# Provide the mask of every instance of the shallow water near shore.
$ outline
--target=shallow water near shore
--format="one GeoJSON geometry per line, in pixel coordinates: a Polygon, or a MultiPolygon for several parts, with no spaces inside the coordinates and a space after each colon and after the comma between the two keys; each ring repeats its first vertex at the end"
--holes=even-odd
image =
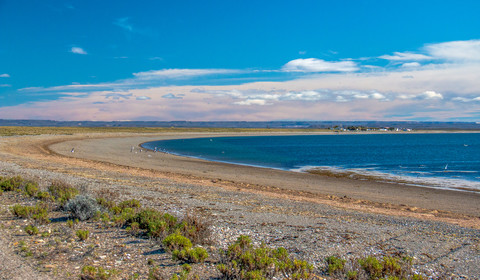
{"type": "Polygon", "coordinates": [[[352,177],[357,179],[390,181],[421,186],[467,191],[480,192],[480,133],[442,133],[440,134],[396,134],[320,135],[262,136],[201,138],[154,141],[142,144],[144,148],[185,156],[215,161],[286,170],[316,173],[329,176],[352,177]]]}

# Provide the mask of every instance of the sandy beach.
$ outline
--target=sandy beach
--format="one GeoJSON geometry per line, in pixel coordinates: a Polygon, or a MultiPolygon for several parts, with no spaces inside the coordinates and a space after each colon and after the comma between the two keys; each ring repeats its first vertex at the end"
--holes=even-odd
{"type": "Polygon", "coordinates": [[[200,207],[216,220],[220,243],[224,244],[240,233],[248,233],[267,244],[282,245],[314,263],[320,263],[327,254],[348,255],[362,255],[387,248],[396,248],[414,255],[421,264],[421,271],[443,266],[456,275],[466,274],[471,280],[479,272],[480,262],[478,251],[480,236],[480,195],[475,193],[436,189],[381,182],[328,177],[311,174],[234,165],[175,156],[170,154],[139,151],[141,143],[163,139],[249,135],[253,134],[197,133],[128,134],[129,133],[23,136],[2,138],[0,149],[3,165],[2,173],[11,173],[13,169],[37,178],[46,171],[50,176],[62,176],[68,180],[77,180],[90,184],[89,191],[101,189],[116,189],[134,197],[146,197],[145,192],[155,192],[156,199],[144,199],[145,204],[154,201],[171,201],[170,205],[164,202],[153,204],[157,207],[175,208],[180,212],[200,207]],[[321,237],[331,241],[320,242],[321,237]],[[132,145],[137,152],[131,152],[132,145]]]}
{"type": "MultiPolygon", "coordinates": [[[[178,180],[189,180],[236,186],[247,189],[265,191],[274,194],[283,194],[312,201],[325,202],[325,200],[336,201],[345,207],[357,209],[356,205],[367,205],[380,208],[391,209],[416,210],[422,209],[430,214],[438,212],[449,212],[453,214],[476,216],[480,213],[480,194],[476,193],[454,191],[373,181],[364,181],[345,178],[335,178],[310,174],[228,164],[183,157],[162,153],[140,152],[139,143],[156,140],[182,138],[228,136],[228,134],[181,134],[179,135],[161,135],[136,137],[93,139],[86,139],[63,142],[49,146],[52,151],[61,155],[71,157],[110,163],[120,166],[136,167],[150,171],[155,174],[178,180]],[[130,150],[132,146],[137,148],[133,154],[130,150]],[[69,152],[75,147],[75,153],[69,152]]],[[[253,134],[243,134],[247,136],[253,134]]]]}

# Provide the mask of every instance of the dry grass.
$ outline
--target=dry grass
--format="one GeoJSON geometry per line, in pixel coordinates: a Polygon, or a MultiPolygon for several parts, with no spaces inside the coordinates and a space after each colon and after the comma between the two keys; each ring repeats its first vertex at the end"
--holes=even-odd
{"type": "Polygon", "coordinates": [[[0,136],[31,135],[53,134],[70,135],[84,133],[169,133],[192,132],[213,132],[211,133],[220,132],[224,133],[233,132],[249,132],[253,133],[262,132],[318,132],[331,131],[324,129],[276,129],[254,128],[176,128],[172,127],[168,128],[162,127],[120,127],[116,128],[112,127],[35,127],[13,126],[2,126],[0,129],[0,136]]]}

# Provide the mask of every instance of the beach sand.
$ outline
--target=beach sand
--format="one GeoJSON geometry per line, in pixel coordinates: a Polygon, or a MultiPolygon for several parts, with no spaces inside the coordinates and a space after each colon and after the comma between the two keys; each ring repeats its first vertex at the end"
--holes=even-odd
{"type": "MultiPolygon", "coordinates": [[[[281,196],[289,199],[304,200],[359,210],[380,213],[436,219],[480,228],[480,193],[474,193],[404,185],[402,184],[331,177],[312,174],[229,164],[177,156],[158,152],[140,152],[139,144],[150,141],[167,139],[226,136],[232,135],[239,136],[260,135],[251,133],[237,133],[233,134],[217,133],[169,133],[154,135],[122,134],[61,136],[29,137],[17,137],[8,148],[16,154],[33,157],[50,157],[50,160],[66,161],[69,157],[70,164],[91,165],[101,165],[103,169],[120,169],[126,172],[148,174],[153,177],[170,179],[175,181],[202,184],[206,187],[214,185],[229,188],[239,188],[245,191],[265,193],[272,196],[281,196]],[[135,152],[131,152],[131,146],[135,147],[135,152]],[[71,152],[74,147],[75,153],[71,152]]],[[[282,133],[271,133],[267,135],[282,135],[282,133]]]]}
{"type": "Polygon", "coordinates": [[[472,276],[480,274],[480,194],[474,193],[410,186],[398,184],[330,177],[310,174],[227,164],[176,156],[170,154],[139,151],[141,143],[155,140],[200,137],[255,135],[251,133],[219,134],[205,133],[178,133],[144,134],[113,133],[109,134],[87,134],[2,137],[0,144],[0,163],[5,162],[4,173],[19,170],[23,176],[45,177],[48,181],[52,177],[85,182],[93,192],[106,189],[139,199],[143,204],[182,212],[194,209],[207,213],[214,221],[217,240],[221,247],[241,234],[249,234],[255,240],[265,242],[270,246],[283,246],[315,264],[321,264],[325,257],[332,254],[349,257],[395,250],[414,255],[422,271],[441,269],[457,275],[464,274],[472,276]],[[132,145],[136,152],[131,152],[132,145]]]}

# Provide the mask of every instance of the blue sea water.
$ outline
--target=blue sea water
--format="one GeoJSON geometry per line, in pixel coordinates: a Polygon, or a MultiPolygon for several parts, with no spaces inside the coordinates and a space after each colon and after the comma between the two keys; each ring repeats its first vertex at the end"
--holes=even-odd
{"type": "Polygon", "coordinates": [[[480,192],[480,134],[474,133],[409,134],[359,134],[272,136],[224,137],[166,140],[144,143],[143,147],[162,151],[178,155],[231,163],[295,171],[320,170],[324,172],[343,173],[360,178],[378,178],[378,180],[394,181],[421,186],[480,192]]]}

